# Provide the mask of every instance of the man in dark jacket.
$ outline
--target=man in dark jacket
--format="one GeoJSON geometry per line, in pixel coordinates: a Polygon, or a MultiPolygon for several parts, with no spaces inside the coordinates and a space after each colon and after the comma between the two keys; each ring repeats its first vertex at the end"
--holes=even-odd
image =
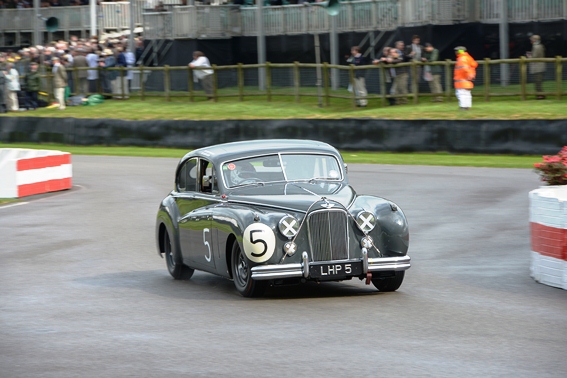
{"type": "MultiPolygon", "coordinates": [[[[367,92],[365,82],[365,70],[355,70],[355,75],[353,87],[354,93],[357,98],[356,100],[357,106],[362,107],[367,107],[367,92]]],[[[361,54],[359,46],[353,46],[351,49],[351,57],[348,59],[349,63],[355,66],[363,66],[368,64],[365,57],[361,54]]]]}
{"type": "Polygon", "coordinates": [[[40,89],[40,82],[41,80],[39,72],[37,71],[38,67],[38,64],[32,61],[29,66],[29,71],[25,77],[25,82],[26,98],[27,102],[26,106],[28,110],[33,109],[33,110],[37,109],[38,105],[38,93],[40,89]]]}
{"type": "Polygon", "coordinates": [[[3,67],[0,67],[0,113],[6,113],[7,111],[4,98],[4,90],[6,81],[5,76],[3,71],[3,67]]]}
{"type": "MultiPolygon", "coordinates": [[[[427,81],[432,94],[434,94],[432,101],[435,102],[443,102],[441,80],[441,74],[442,70],[440,66],[435,65],[433,66],[424,66],[423,73],[424,80],[427,81]]],[[[431,43],[426,43],[422,56],[421,60],[424,62],[434,62],[439,61],[439,53],[438,49],[434,48],[431,43]]]]}

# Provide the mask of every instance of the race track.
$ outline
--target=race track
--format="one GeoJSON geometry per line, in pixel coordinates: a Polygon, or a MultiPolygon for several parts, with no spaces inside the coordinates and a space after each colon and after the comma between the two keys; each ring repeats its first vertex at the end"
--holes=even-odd
{"type": "Polygon", "coordinates": [[[189,281],[173,281],[155,248],[154,225],[158,202],[171,190],[177,159],[73,156],[74,186],[70,191],[36,197],[26,203],[0,207],[0,377],[12,377],[360,377],[397,376],[476,377],[558,377],[567,375],[567,291],[538,284],[529,277],[530,242],[528,216],[528,192],[539,186],[537,175],[530,170],[364,165],[350,165],[350,181],[358,192],[383,196],[396,202],[405,212],[410,223],[410,254],[413,263],[399,292],[382,294],[358,281],[271,288],[263,299],[246,299],[237,294],[230,280],[199,272],[189,281]]]}

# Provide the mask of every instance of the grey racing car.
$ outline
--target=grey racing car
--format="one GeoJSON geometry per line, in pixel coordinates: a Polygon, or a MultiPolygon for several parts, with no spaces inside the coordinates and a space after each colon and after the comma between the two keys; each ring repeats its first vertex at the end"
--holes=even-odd
{"type": "Polygon", "coordinates": [[[402,210],[393,202],[376,196],[358,195],[348,182],[347,169],[339,152],[327,143],[303,140],[257,140],[222,144],[198,149],[186,154],[178,163],[173,189],[161,203],[157,214],[156,231],[157,251],[165,260],[169,272],[174,279],[190,279],[195,269],[208,272],[232,279],[237,290],[245,297],[261,296],[267,286],[316,281],[340,281],[358,278],[368,284],[372,283],[379,291],[396,291],[403,282],[405,270],[410,268],[408,223],[402,210]]]}

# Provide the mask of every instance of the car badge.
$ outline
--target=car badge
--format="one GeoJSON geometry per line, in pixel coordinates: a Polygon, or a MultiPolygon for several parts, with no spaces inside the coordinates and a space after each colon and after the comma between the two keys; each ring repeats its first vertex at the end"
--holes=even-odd
{"type": "Polygon", "coordinates": [[[329,209],[333,208],[335,205],[331,203],[326,202],[326,203],[321,204],[322,207],[329,209]]]}

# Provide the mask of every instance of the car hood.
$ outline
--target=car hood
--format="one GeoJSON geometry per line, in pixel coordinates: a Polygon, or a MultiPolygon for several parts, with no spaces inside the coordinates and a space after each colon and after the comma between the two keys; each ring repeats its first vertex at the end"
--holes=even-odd
{"type": "Polygon", "coordinates": [[[351,204],[355,197],[356,193],[353,188],[346,184],[342,183],[314,182],[312,183],[302,182],[296,183],[278,183],[246,187],[235,189],[228,195],[229,202],[244,202],[248,204],[263,206],[267,206],[290,209],[301,211],[307,211],[312,204],[324,197],[331,201],[335,201],[347,207],[351,204]]]}

